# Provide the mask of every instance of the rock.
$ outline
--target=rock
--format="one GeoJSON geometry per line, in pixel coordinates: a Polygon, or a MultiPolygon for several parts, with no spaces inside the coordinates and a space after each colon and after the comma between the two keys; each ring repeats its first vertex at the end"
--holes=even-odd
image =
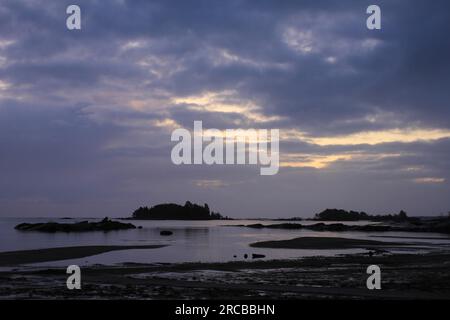
{"type": "Polygon", "coordinates": [[[246,226],[246,227],[253,228],[258,228],[258,229],[266,227],[262,224],[258,223],[256,224],[251,224],[246,226]]]}
{"type": "Polygon", "coordinates": [[[281,229],[287,229],[291,230],[300,229],[304,229],[316,231],[330,231],[334,232],[347,231],[356,231],[373,232],[396,231],[410,231],[410,229],[404,230],[395,229],[394,227],[386,225],[348,225],[340,223],[327,224],[323,223],[317,223],[309,225],[305,225],[294,223],[284,223],[280,224],[272,224],[268,225],[256,224],[246,225],[244,227],[262,229],[260,228],[281,229]]]}
{"type": "Polygon", "coordinates": [[[247,259],[248,257],[248,255],[246,254],[244,254],[244,258],[247,259]]]}
{"type": "Polygon", "coordinates": [[[252,259],[265,258],[266,256],[262,254],[252,254],[252,259]]]}
{"type": "Polygon", "coordinates": [[[384,249],[378,248],[366,248],[370,251],[366,254],[369,255],[371,257],[375,255],[382,255],[388,253],[389,253],[389,251],[384,249]]]}
{"type": "Polygon", "coordinates": [[[164,230],[162,231],[160,231],[160,235],[165,236],[169,236],[173,234],[173,233],[172,231],[164,230]]]}
{"type": "Polygon", "coordinates": [[[76,223],[57,223],[53,222],[43,223],[23,223],[16,226],[15,229],[21,231],[34,231],[51,233],[58,232],[76,232],[99,231],[108,231],[119,230],[134,229],[136,228],[133,224],[129,223],[124,223],[116,221],[109,220],[108,218],[104,218],[101,222],[92,222],[84,221],[76,223]]]}

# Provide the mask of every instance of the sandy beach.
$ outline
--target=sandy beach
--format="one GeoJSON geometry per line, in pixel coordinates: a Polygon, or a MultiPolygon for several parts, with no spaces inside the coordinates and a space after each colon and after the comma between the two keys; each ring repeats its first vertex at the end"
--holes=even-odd
{"type": "Polygon", "coordinates": [[[250,244],[251,247],[266,248],[277,248],[300,249],[312,249],[316,250],[333,249],[341,249],[364,248],[376,247],[377,248],[407,245],[407,244],[395,242],[386,242],[370,240],[353,239],[332,237],[301,237],[293,239],[274,241],[263,241],[250,244]]]}
{"type": "Polygon", "coordinates": [[[25,264],[72,259],[81,258],[108,252],[112,251],[134,249],[152,249],[164,247],[163,245],[148,245],[144,246],[83,246],[69,247],[53,248],[30,250],[26,250],[6,252],[0,252],[0,266],[7,266],[25,264]]]}

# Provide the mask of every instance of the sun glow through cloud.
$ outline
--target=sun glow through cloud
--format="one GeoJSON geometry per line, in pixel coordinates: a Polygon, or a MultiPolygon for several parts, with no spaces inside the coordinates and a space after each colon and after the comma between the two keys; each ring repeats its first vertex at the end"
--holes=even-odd
{"type": "Polygon", "coordinates": [[[447,180],[444,178],[429,177],[426,177],[422,178],[418,178],[414,179],[414,182],[424,184],[440,184],[445,182],[447,180]]]}
{"type": "Polygon", "coordinates": [[[342,161],[349,161],[372,162],[381,160],[386,158],[399,157],[402,155],[396,153],[386,154],[382,154],[364,153],[360,152],[358,153],[354,153],[332,154],[327,155],[309,154],[293,153],[285,155],[282,159],[280,165],[281,167],[300,168],[308,168],[322,169],[327,168],[334,163],[342,161]]]}
{"type": "Polygon", "coordinates": [[[209,189],[210,188],[218,188],[227,186],[229,185],[221,180],[215,179],[213,180],[198,180],[194,181],[195,186],[196,186],[200,188],[205,188],[209,189]]]}
{"type": "Polygon", "coordinates": [[[287,136],[321,146],[341,145],[342,146],[361,145],[365,144],[374,145],[385,143],[392,143],[396,142],[403,143],[410,143],[420,141],[432,141],[450,137],[450,130],[438,129],[406,128],[408,129],[395,129],[379,131],[369,131],[356,133],[347,135],[343,135],[320,137],[312,137],[305,134],[305,133],[294,130],[290,130],[287,136]]]}
{"type": "Polygon", "coordinates": [[[257,123],[261,123],[280,120],[282,118],[278,116],[268,116],[263,113],[263,109],[252,101],[241,99],[236,92],[232,90],[220,92],[207,92],[199,95],[183,97],[176,97],[171,100],[176,104],[186,104],[188,109],[194,111],[199,111],[215,113],[230,113],[239,114],[248,120],[257,123]]]}

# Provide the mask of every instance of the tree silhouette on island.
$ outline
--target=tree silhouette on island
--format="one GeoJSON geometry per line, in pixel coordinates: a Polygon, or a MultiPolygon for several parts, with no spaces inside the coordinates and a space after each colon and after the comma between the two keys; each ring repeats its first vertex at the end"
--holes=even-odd
{"type": "Polygon", "coordinates": [[[417,221],[418,219],[407,216],[406,212],[402,210],[397,214],[377,215],[370,215],[364,212],[348,211],[341,209],[328,209],[316,214],[313,220],[328,221],[358,221],[362,220],[373,221],[391,221],[398,222],[413,221],[417,221]]]}
{"type": "Polygon", "coordinates": [[[141,207],[134,211],[132,215],[132,219],[143,220],[214,220],[231,219],[227,217],[223,217],[220,213],[210,211],[208,204],[205,203],[203,206],[187,201],[184,206],[172,203],[156,205],[150,208],[146,207],[141,207]]]}

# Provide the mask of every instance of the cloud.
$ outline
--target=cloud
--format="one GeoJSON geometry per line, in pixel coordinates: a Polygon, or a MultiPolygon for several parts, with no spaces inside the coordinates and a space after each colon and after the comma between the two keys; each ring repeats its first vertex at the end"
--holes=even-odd
{"type": "Polygon", "coordinates": [[[424,177],[422,178],[418,178],[414,179],[414,182],[419,183],[432,183],[430,184],[437,183],[443,183],[447,180],[443,178],[429,177],[424,177]]]}
{"type": "Polygon", "coordinates": [[[194,183],[197,187],[204,188],[219,188],[225,186],[227,186],[227,184],[220,180],[198,180],[194,181],[194,183]]]}
{"type": "Polygon", "coordinates": [[[306,136],[300,132],[291,131],[286,135],[289,137],[296,136],[300,139],[320,146],[337,145],[343,145],[345,146],[367,144],[372,145],[387,143],[397,142],[404,143],[408,143],[420,141],[431,141],[446,138],[450,138],[450,130],[438,129],[430,128],[432,129],[412,128],[404,128],[402,129],[394,129],[375,131],[368,131],[355,133],[347,135],[340,135],[324,137],[310,137],[306,136]]]}
{"type": "Polygon", "coordinates": [[[447,34],[450,4],[446,1],[411,3],[407,1],[379,1],[383,16],[382,31],[368,31],[365,25],[367,2],[341,1],[199,1],[194,5],[186,1],[110,1],[107,5],[100,1],[77,1],[82,10],[82,32],[70,32],[65,27],[67,1],[4,0],[0,5],[0,143],[3,151],[0,166],[2,174],[0,212],[19,214],[25,209],[19,203],[34,203],[41,213],[85,210],[98,215],[113,212],[120,215],[145,201],[214,201],[226,215],[235,216],[244,211],[256,215],[296,215],[300,205],[305,215],[327,206],[379,210],[403,206],[418,214],[425,209],[419,198],[422,193],[433,199],[433,211],[448,210],[450,135],[450,62],[450,45],[447,34]],[[170,161],[170,131],[177,127],[191,128],[195,120],[202,120],[205,128],[279,128],[282,135],[280,146],[282,168],[277,176],[262,181],[253,167],[174,167],[170,161]]]}
{"type": "Polygon", "coordinates": [[[176,97],[171,100],[177,105],[184,104],[188,110],[199,111],[223,114],[239,114],[243,121],[236,120],[236,125],[240,126],[241,122],[253,124],[272,122],[281,120],[281,118],[277,116],[264,115],[262,108],[251,101],[241,99],[237,93],[233,91],[225,91],[223,92],[209,92],[203,93],[197,96],[180,97],[176,97]]]}

